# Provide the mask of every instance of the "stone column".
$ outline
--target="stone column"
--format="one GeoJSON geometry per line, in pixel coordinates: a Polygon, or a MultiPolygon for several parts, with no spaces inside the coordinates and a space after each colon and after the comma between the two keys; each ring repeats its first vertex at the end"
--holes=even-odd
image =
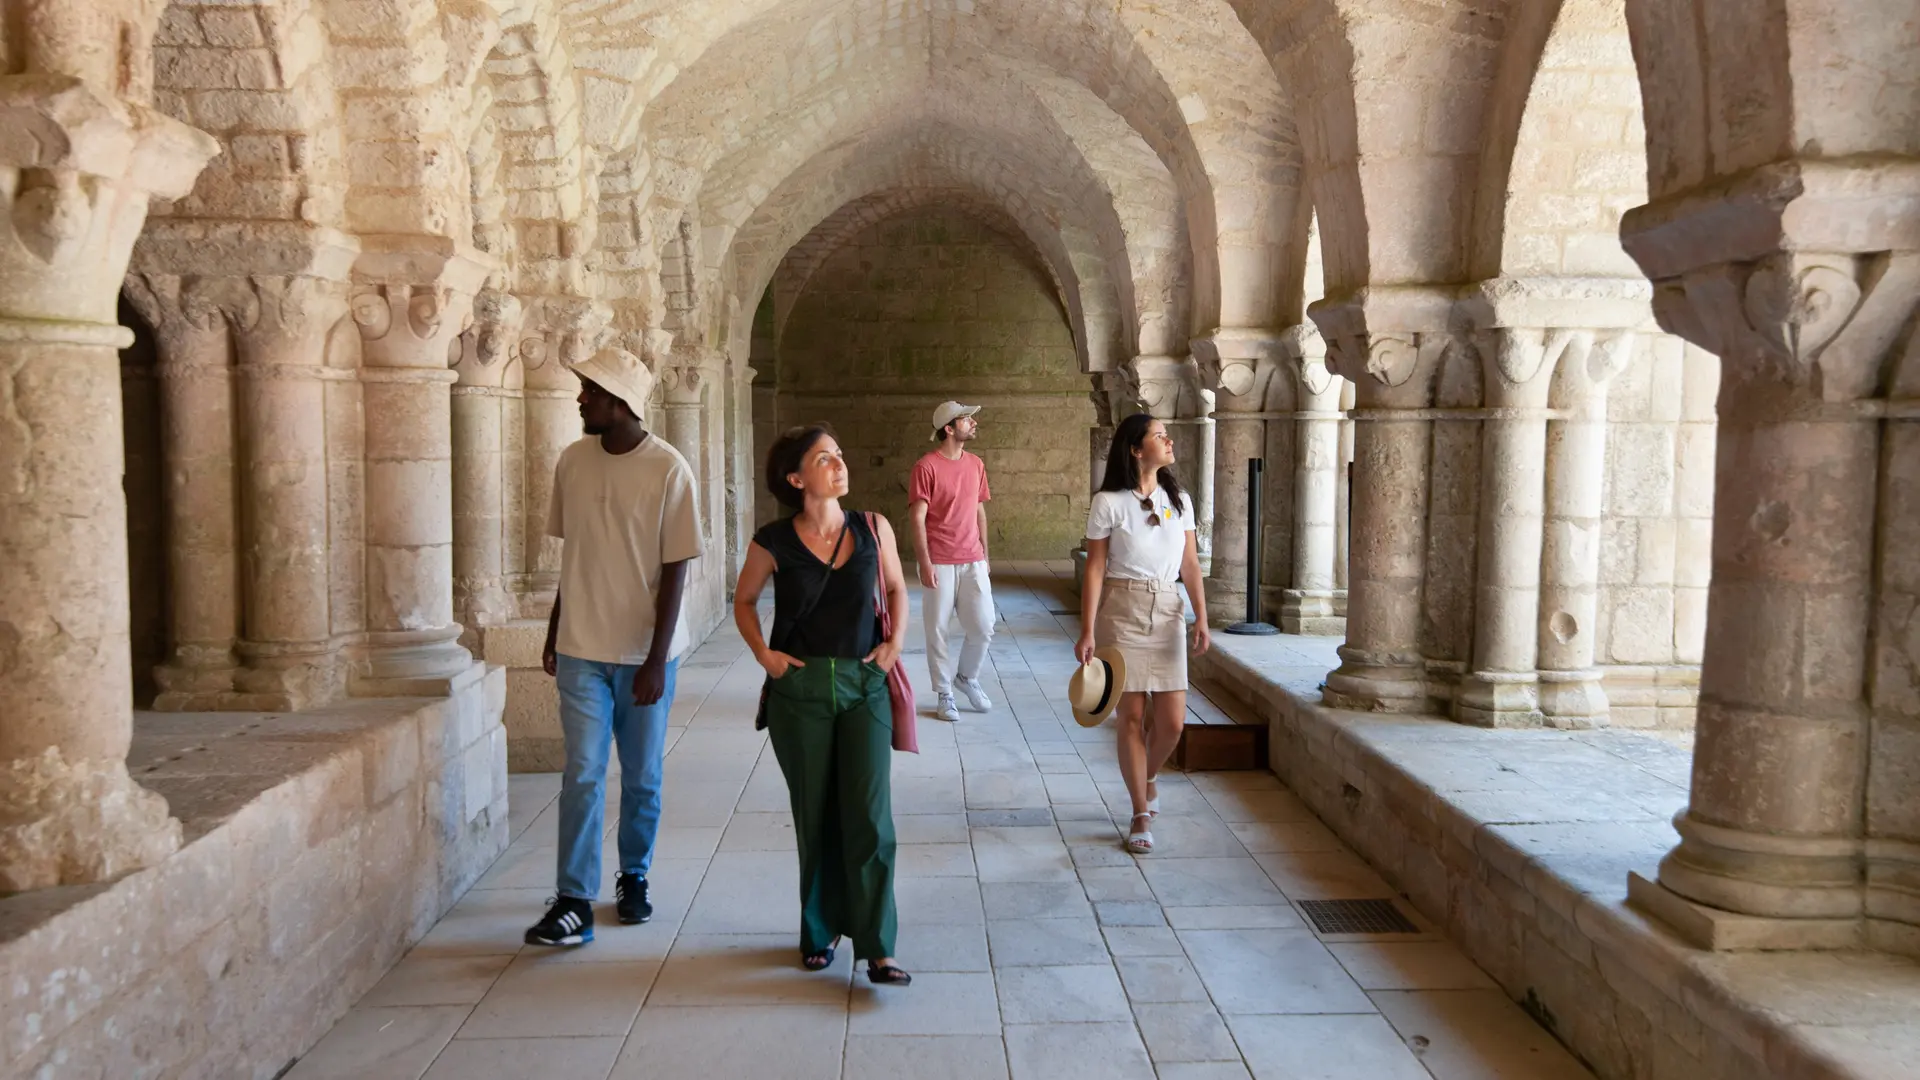
{"type": "Polygon", "coordinates": [[[137,104],[109,96],[124,75],[118,42],[94,36],[113,22],[67,4],[33,5],[7,59],[30,74],[0,76],[0,288],[0,703],[0,893],[104,881],[161,860],[178,847],[182,832],[163,799],[133,782],[125,766],[132,730],[128,576],[118,356],[131,334],[116,324],[118,294],[152,194],[173,199],[186,195],[218,145],[207,136],[137,104]]]}
{"type": "Polygon", "coordinates": [[[1440,361],[1450,343],[1451,295],[1439,289],[1376,289],[1347,302],[1318,301],[1310,313],[1326,338],[1334,372],[1357,385],[1355,442],[1346,644],[1340,647],[1341,665],[1327,676],[1323,699],[1334,707],[1391,712],[1425,712],[1430,706],[1420,645],[1432,436],[1431,405],[1440,361]]]}
{"type": "Polygon", "coordinates": [[[523,297],[526,320],[519,348],[523,383],[525,496],[521,523],[525,564],[517,581],[519,617],[546,620],[557,592],[560,563],[560,542],[545,535],[554,475],[561,451],[583,435],[577,400],[581,386],[567,365],[589,356],[606,321],[606,309],[585,298],[568,296],[523,297]]]}
{"type": "Polygon", "coordinates": [[[1545,476],[1545,515],[1537,618],[1539,706],[1547,724],[1554,727],[1596,727],[1607,723],[1609,708],[1600,670],[1595,666],[1597,601],[1606,460],[1606,395],[1608,383],[1630,360],[1635,336],[1622,331],[1596,341],[1581,363],[1562,362],[1555,373],[1548,403],[1555,412],[1547,425],[1545,476]]]}
{"type": "Polygon", "coordinates": [[[459,337],[460,356],[451,403],[454,612],[472,642],[479,629],[515,618],[516,606],[506,587],[503,401],[517,392],[503,385],[520,320],[520,303],[514,296],[487,288],[475,298],[475,324],[459,337]]]}
{"type": "Polygon", "coordinates": [[[229,317],[250,325],[258,316],[252,285],[243,279],[198,277],[154,272],[128,274],[124,292],[154,332],[158,353],[163,451],[168,488],[167,552],[170,656],[155,673],[160,690],[153,707],[163,711],[214,708],[234,687],[240,617],[232,365],[229,317]]]}
{"type": "Polygon", "coordinates": [[[701,517],[705,518],[707,485],[706,456],[701,436],[706,390],[712,379],[712,370],[702,362],[704,353],[678,353],[666,358],[658,369],[660,412],[658,433],[684,457],[693,473],[701,517]]]}
{"type": "Polygon", "coordinates": [[[330,501],[327,434],[327,350],[331,334],[346,316],[346,276],[357,252],[349,238],[321,232],[273,263],[278,272],[249,278],[259,303],[258,317],[236,326],[236,405],[241,465],[240,564],[243,599],[241,655],[246,667],[236,677],[237,698],[229,707],[292,711],[337,698],[344,692],[345,680],[333,625],[330,585],[330,501]]]}
{"type": "Polygon", "coordinates": [[[1344,613],[1345,590],[1337,575],[1343,549],[1338,531],[1340,486],[1345,458],[1342,449],[1342,392],[1347,383],[1326,367],[1324,339],[1313,325],[1290,327],[1283,336],[1283,347],[1295,375],[1297,408],[1292,415],[1295,445],[1291,586],[1284,590],[1279,625],[1283,632],[1319,636],[1344,636],[1346,625],[1344,613]]]}
{"type": "Polygon", "coordinates": [[[1910,429],[1916,376],[1909,333],[1920,285],[1920,172],[1912,162],[1838,163],[1788,160],[1749,171],[1708,191],[1676,195],[1635,210],[1622,223],[1623,244],[1655,283],[1654,307],[1663,327],[1722,357],[1711,581],[1690,803],[1674,822],[1682,842],[1661,862],[1658,883],[1634,877],[1629,896],[1695,942],[1717,948],[1845,947],[1871,942],[1920,953],[1920,910],[1910,883],[1920,879],[1920,820],[1913,793],[1920,766],[1920,652],[1908,628],[1920,593],[1920,558],[1912,542],[1920,517],[1911,489],[1920,461],[1910,429]]]}
{"type": "Polygon", "coordinates": [[[483,255],[436,237],[373,237],[356,263],[352,313],[361,333],[366,424],[367,629],[365,651],[355,683],[355,693],[373,694],[432,688],[472,667],[472,655],[457,643],[462,631],[453,614],[450,386],[457,378],[450,368],[458,358],[458,336],[468,319],[473,296],[491,269],[483,255]]]}
{"type": "Polygon", "coordinates": [[[1536,674],[1540,568],[1544,507],[1547,398],[1554,368],[1563,355],[1576,354],[1573,362],[1582,362],[1593,340],[1589,331],[1502,326],[1477,333],[1486,407],[1482,423],[1479,514],[1472,661],[1453,701],[1453,716],[1462,722],[1487,727],[1527,727],[1541,724],[1536,674]]]}
{"type": "MultiPolygon", "coordinates": [[[[1248,531],[1248,460],[1265,457],[1268,420],[1276,414],[1267,411],[1267,398],[1280,371],[1280,341],[1273,330],[1224,328],[1190,343],[1205,383],[1217,386],[1216,442],[1213,501],[1212,558],[1205,584],[1211,621],[1222,626],[1241,621],[1247,613],[1246,579],[1249,558],[1260,557],[1250,549],[1253,540],[1248,531]]],[[[1254,621],[1264,621],[1263,611],[1254,621]]]]}

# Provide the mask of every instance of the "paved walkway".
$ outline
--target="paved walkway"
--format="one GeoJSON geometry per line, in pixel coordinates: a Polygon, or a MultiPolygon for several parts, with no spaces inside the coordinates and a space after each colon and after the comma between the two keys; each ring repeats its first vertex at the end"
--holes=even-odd
{"type": "MultiPolygon", "coordinates": [[[[798,967],[795,854],[785,789],[771,750],[749,721],[761,674],[729,626],[688,660],[681,677],[667,766],[664,821],[652,880],[656,917],[644,927],[620,927],[611,917],[612,836],[597,942],[572,952],[521,946],[552,888],[557,775],[513,776],[513,844],[496,866],[288,1076],[288,1080],[543,1080],[927,1078],[1266,1080],[1580,1080],[1588,1074],[1452,946],[1433,934],[1362,938],[1316,934],[1296,904],[1311,899],[1388,897],[1392,892],[1267,772],[1165,775],[1155,854],[1136,860],[1121,848],[1128,802],[1116,768],[1110,727],[1083,732],[1060,705],[1076,619],[1058,568],[1015,571],[995,579],[1002,620],[987,678],[997,709],[950,726],[922,718],[920,755],[895,755],[900,962],[916,976],[911,988],[871,988],[844,948],[830,972],[809,974],[798,967]]],[[[918,645],[907,659],[921,695],[928,693],[918,645]]]]}

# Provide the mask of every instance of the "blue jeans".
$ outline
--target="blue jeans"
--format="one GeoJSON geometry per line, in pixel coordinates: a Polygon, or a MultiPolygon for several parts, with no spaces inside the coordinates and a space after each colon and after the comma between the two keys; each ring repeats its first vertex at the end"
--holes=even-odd
{"type": "Polygon", "coordinates": [[[559,804],[557,892],[562,896],[594,901],[601,876],[605,784],[610,742],[617,745],[621,766],[618,843],[621,871],[646,877],[660,820],[665,739],[679,661],[667,662],[662,698],[652,706],[633,705],[632,683],[639,666],[597,662],[559,654],[556,671],[566,758],[559,804]]]}

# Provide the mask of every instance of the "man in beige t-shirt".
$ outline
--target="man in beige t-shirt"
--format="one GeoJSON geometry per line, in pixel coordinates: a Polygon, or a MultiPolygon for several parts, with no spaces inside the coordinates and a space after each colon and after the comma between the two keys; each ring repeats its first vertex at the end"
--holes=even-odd
{"type": "Polygon", "coordinates": [[[664,746],[679,657],[690,644],[679,614],[689,563],[703,547],[692,472],[677,450],[645,431],[639,418],[652,383],[651,373],[632,353],[610,348],[572,367],[581,380],[580,406],[586,436],[564,450],[557,464],[547,532],[563,541],[561,576],[543,657],[544,670],[557,678],[566,758],[559,804],[556,899],[544,918],[525,934],[528,944],[579,945],[593,940],[593,906],[601,874],[604,791],[610,741],[617,747],[621,764],[616,905],[619,922],[631,924],[650,919],[647,876],[660,817],[664,746]]]}

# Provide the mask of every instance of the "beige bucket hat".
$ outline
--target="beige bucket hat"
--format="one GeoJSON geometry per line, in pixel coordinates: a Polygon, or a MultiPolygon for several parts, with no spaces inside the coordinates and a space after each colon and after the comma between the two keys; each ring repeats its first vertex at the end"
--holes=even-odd
{"type": "Polygon", "coordinates": [[[1124,655],[1116,648],[1108,646],[1096,648],[1090,662],[1075,670],[1069,679],[1068,696],[1075,720],[1083,727],[1097,727],[1112,713],[1122,693],[1126,680],[1126,665],[1124,655]]]}
{"type": "Polygon", "coordinates": [[[578,375],[595,383],[627,404],[636,417],[644,417],[646,403],[651,393],[655,380],[653,373],[639,357],[620,347],[609,347],[600,350],[587,359],[570,365],[570,369],[578,375]]]}

